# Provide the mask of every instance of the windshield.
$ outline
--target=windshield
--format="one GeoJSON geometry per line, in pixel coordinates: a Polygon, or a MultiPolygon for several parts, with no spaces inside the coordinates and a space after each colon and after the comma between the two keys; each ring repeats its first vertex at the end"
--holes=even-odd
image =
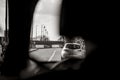
{"type": "Polygon", "coordinates": [[[80,45],[72,44],[68,44],[67,43],[66,48],[73,49],[80,49],[80,45]]]}

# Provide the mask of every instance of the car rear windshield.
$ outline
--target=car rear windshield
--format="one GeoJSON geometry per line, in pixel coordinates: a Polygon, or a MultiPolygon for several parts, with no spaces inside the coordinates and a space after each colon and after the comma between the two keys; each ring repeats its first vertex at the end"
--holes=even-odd
{"type": "Polygon", "coordinates": [[[80,49],[80,45],[72,44],[68,44],[67,43],[66,48],[73,49],[80,49]]]}

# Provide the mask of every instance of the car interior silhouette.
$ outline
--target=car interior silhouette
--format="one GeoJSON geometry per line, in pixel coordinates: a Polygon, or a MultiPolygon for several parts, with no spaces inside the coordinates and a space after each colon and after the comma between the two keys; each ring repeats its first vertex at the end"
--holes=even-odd
{"type": "MultiPolygon", "coordinates": [[[[67,78],[74,79],[79,79],[86,78],[86,76],[90,76],[91,79],[95,78],[95,76],[99,78],[103,78],[109,72],[108,67],[110,67],[110,65],[106,67],[105,68],[107,62],[107,65],[109,61],[105,61],[106,57],[102,56],[108,51],[105,52],[106,48],[103,47],[108,46],[106,43],[107,43],[108,39],[104,40],[108,37],[105,29],[103,28],[107,25],[111,24],[107,24],[112,20],[109,18],[110,14],[109,9],[107,13],[108,6],[107,8],[105,2],[96,2],[95,4],[91,1],[80,1],[66,0],[62,0],[61,8],[60,11],[59,30],[59,34],[66,37],[68,42],[72,42],[73,38],[80,36],[81,37],[85,40],[86,53],[87,55],[85,59],[76,59],[70,58],[65,60],[57,61],[59,62],[53,61],[42,61],[41,57],[39,60],[38,60],[29,56],[30,45],[31,41],[30,37],[32,28],[33,21],[33,17],[37,3],[42,0],[6,0],[7,3],[6,3],[8,10],[6,14],[10,14],[7,17],[9,25],[9,35],[8,33],[9,42],[6,49],[2,65],[0,67],[0,80],[32,80],[51,79],[55,80],[59,78],[60,79],[69,79],[67,78]]],[[[70,46],[66,46],[73,49],[79,48],[79,46],[68,45],[70,46]]],[[[50,6],[52,5],[46,4],[50,6]]],[[[54,3],[54,0],[50,0],[53,1],[54,3]]]]}

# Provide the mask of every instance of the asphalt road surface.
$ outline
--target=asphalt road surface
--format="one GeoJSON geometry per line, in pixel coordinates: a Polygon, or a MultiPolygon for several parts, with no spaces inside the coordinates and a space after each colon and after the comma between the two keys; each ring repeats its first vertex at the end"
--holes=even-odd
{"type": "MultiPolygon", "coordinates": [[[[44,49],[40,49],[30,52],[30,54],[29,54],[31,58],[32,58],[38,61],[44,61],[42,62],[47,61],[61,61],[61,52],[62,48],[42,48],[44,49]]],[[[0,54],[2,53],[2,49],[0,45],[0,54]]],[[[2,60],[1,55],[0,57],[0,62],[2,60]]]]}
{"type": "Polygon", "coordinates": [[[42,48],[44,49],[39,49],[35,51],[31,52],[30,52],[29,56],[34,59],[38,61],[42,62],[46,61],[44,62],[49,61],[47,62],[54,61],[61,61],[61,52],[62,48],[42,48]]]}

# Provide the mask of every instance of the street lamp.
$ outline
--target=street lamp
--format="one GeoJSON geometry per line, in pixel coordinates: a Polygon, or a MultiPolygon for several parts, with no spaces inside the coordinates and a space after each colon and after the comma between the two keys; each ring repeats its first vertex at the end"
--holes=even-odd
{"type": "Polygon", "coordinates": [[[48,31],[46,33],[48,38],[48,31]]]}
{"type": "Polygon", "coordinates": [[[43,40],[44,34],[44,25],[45,24],[41,25],[41,42],[43,40]]]}
{"type": "Polygon", "coordinates": [[[38,25],[36,25],[36,41],[37,39],[37,29],[38,25]]]}
{"type": "Polygon", "coordinates": [[[43,35],[45,36],[45,30],[45,26],[43,27],[44,29],[43,33],[44,33],[43,35]]]}
{"type": "Polygon", "coordinates": [[[47,29],[45,29],[45,36],[47,37],[47,33],[46,35],[47,32],[47,29]]]}

